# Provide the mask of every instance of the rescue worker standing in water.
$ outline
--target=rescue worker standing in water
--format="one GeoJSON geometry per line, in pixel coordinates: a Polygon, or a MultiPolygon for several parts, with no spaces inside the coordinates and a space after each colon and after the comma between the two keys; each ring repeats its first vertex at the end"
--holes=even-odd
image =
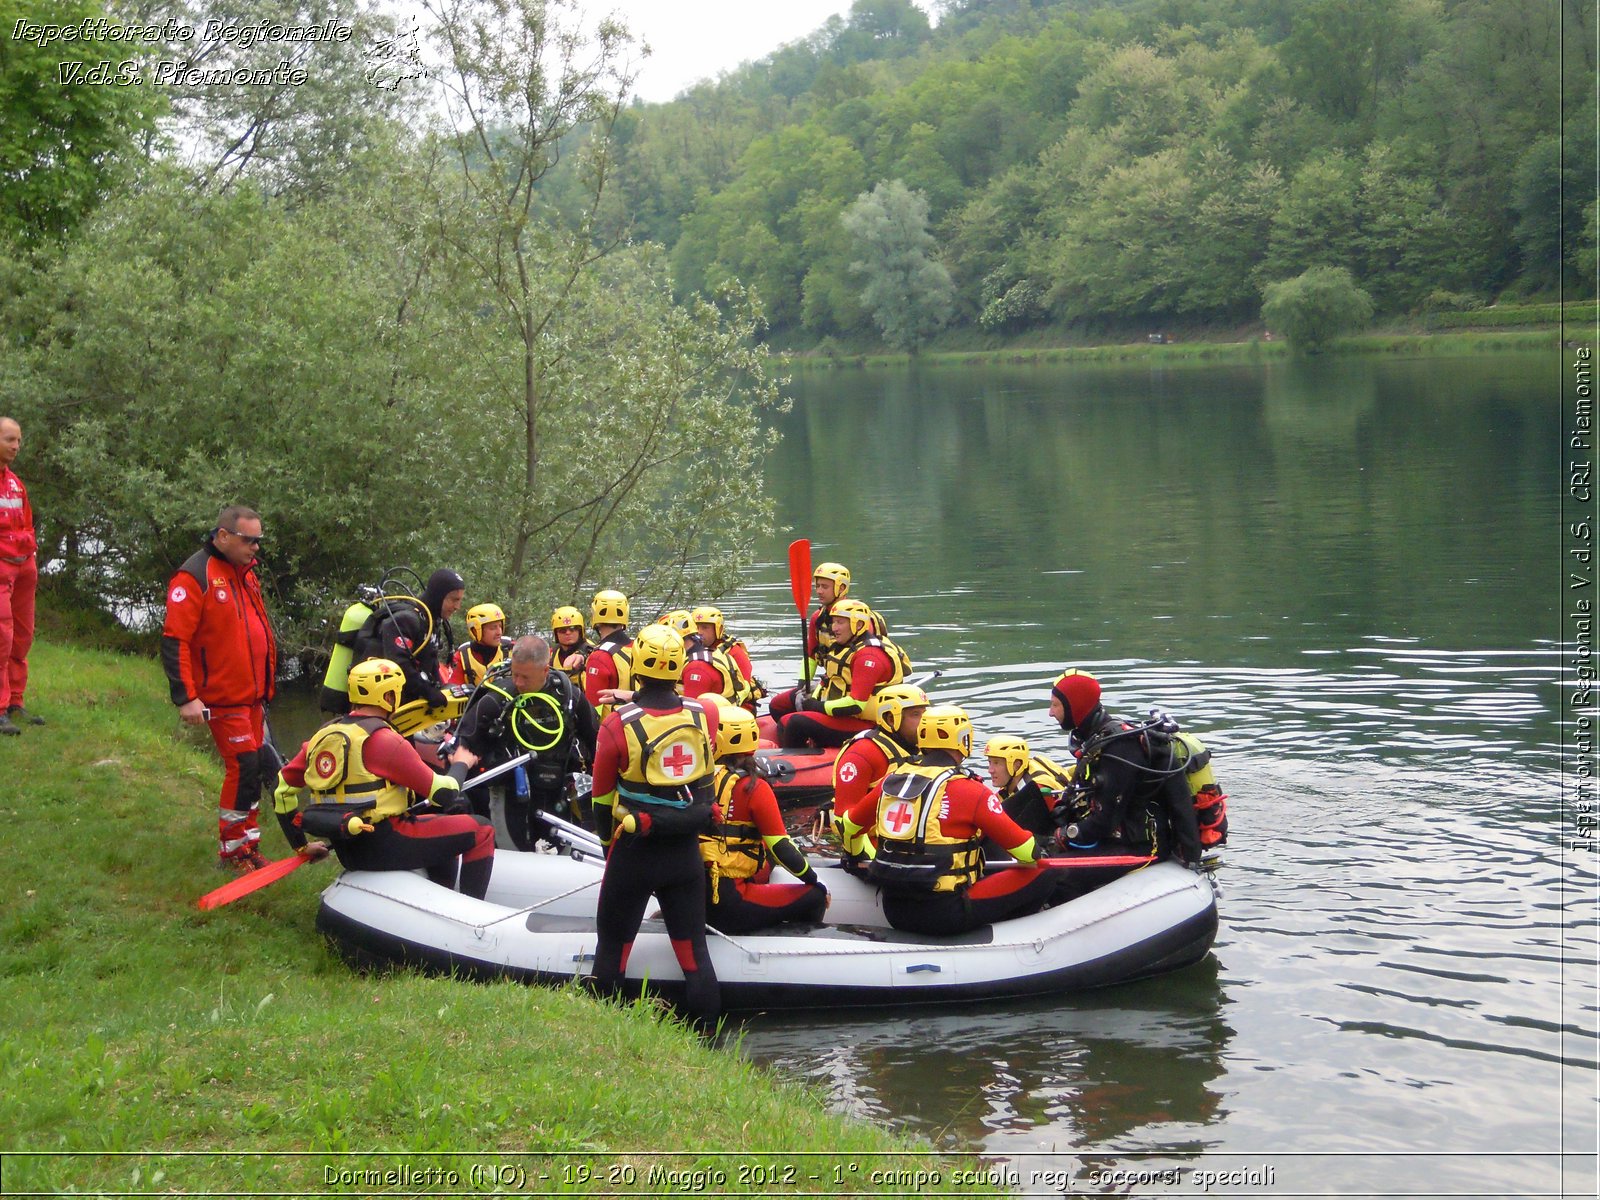
{"type": "Polygon", "coordinates": [[[733,934],[750,932],[786,922],[820,922],[827,907],[827,893],[810,862],[790,838],[771,786],[756,773],[754,755],[760,740],[754,715],[726,702],[718,709],[717,766],[714,778],[716,805],[712,830],[701,836],[700,847],[708,875],[708,922],[719,931],[733,934]],[[798,884],[769,882],[774,863],[781,865],[799,880],[798,884]]]}
{"type": "Polygon", "coordinates": [[[456,571],[441,567],[428,578],[420,599],[424,614],[413,601],[380,608],[370,627],[358,634],[352,655],[356,661],[377,656],[397,663],[407,680],[401,703],[425,698],[430,708],[442,708],[448,701],[441,684],[447,682],[448,662],[456,646],[449,619],[460,607],[464,598],[464,580],[456,571]]]}
{"type": "Polygon", "coordinates": [[[873,727],[877,712],[875,695],[880,688],[903,681],[899,661],[889,654],[873,628],[871,608],[859,600],[847,599],[834,604],[832,621],[834,644],[822,652],[823,679],[817,697],[800,696],[796,710],[779,720],[779,741],[784,748],[811,745],[822,747],[842,746],[851,736],[873,727]]]}
{"type": "Polygon", "coordinates": [[[475,688],[494,667],[505,661],[511,650],[512,640],[504,636],[506,621],[505,613],[498,605],[487,603],[473,606],[466,614],[466,623],[469,639],[455,649],[452,659],[455,674],[459,682],[475,688]]]}
{"type": "Polygon", "coordinates": [[[419,757],[414,747],[387,723],[401,701],[406,677],[394,661],[371,659],[351,667],[347,682],[351,711],[325,722],[282,769],[274,800],[280,823],[292,846],[300,851],[310,835],[328,838],[341,864],[348,870],[425,870],[430,880],[481,900],[486,894],[493,867],[494,839],[490,823],[469,813],[412,813],[415,796],[449,808],[459,801],[461,767],[456,774],[436,775],[419,757]],[[297,813],[299,788],[309,788],[312,801],[303,813],[297,813]]]}
{"type": "Polygon", "coordinates": [[[863,799],[840,817],[848,854],[864,852],[866,834],[871,830],[877,845],[867,874],[881,884],[884,915],[895,929],[941,936],[959,934],[990,923],[1036,911],[1051,899],[1055,884],[1049,873],[1035,869],[1036,839],[1008,818],[994,793],[960,768],[971,748],[972,730],[966,711],[954,706],[931,706],[923,713],[918,729],[919,758],[894,770],[885,780],[880,791],[863,799]],[[991,837],[1022,866],[985,875],[982,838],[991,837]]]}
{"type": "Polygon", "coordinates": [[[620,993],[632,947],[651,895],[657,898],[673,951],[685,976],[685,1009],[700,1022],[712,1022],[720,1010],[720,993],[706,944],[706,875],[699,848],[699,836],[709,829],[713,810],[713,774],[718,722],[713,706],[682,698],[676,689],[686,660],[681,637],[667,627],[653,624],[641,631],[632,648],[631,667],[636,692],[601,722],[593,773],[593,824],[608,853],[597,906],[597,933],[593,979],[595,989],[606,994],[620,993]]]}

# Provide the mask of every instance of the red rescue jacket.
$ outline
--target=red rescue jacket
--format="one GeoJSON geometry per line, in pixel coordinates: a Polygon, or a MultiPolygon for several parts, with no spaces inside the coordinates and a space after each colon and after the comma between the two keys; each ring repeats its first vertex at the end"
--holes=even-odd
{"type": "Polygon", "coordinates": [[[243,568],[236,567],[209,541],[180,567],[169,583],[161,652],[174,704],[182,705],[196,698],[211,707],[251,706],[273,699],[277,660],[276,642],[263,602],[254,562],[243,568]]]}

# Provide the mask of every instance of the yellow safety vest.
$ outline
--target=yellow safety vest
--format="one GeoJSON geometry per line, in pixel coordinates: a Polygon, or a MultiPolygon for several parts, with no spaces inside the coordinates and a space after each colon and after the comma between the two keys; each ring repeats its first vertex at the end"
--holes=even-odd
{"type": "Polygon", "coordinates": [[[733,821],[735,805],[734,791],[744,777],[718,766],[714,778],[715,808],[712,830],[700,838],[700,851],[709,872],[713,899],[719,878],[748,879],[753,877],[767,860],[768,851],[764,840],[753,821],[733,821]]]}
{"type": "Polygon", "coordinates": [[[364,745],[371,735],[388,724],[383,718],[343,716],[328,721],[316,731],[307,745],[305,783],[313,798],[307,812],[320,810],[326,813],[336,808],[343,814],[360,816],[369,823],[406,812],[411,803],[411,791],[396,783],[374,775],[365,767],[363,759],[364,745]]]}
{"type": "Polygon", "coordinates": [[[948,783],[959,774],[956,767],[907,763],[888,775],[883,783],[874,830],[878,850],[868,873],[887,888],[944,893],[962,891],[981,876],[983,859],[981,836],[951,837],[941,830],[939,815],[948,783]]]}

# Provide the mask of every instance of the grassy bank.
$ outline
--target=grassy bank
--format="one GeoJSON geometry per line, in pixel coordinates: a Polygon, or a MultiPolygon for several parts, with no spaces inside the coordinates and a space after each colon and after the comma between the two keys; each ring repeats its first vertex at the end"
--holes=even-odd
{"type": "MultiPolygon", "coordinates": [[[[1292,346],[1280,340],[1268,342],[1255,338],[1239,341],[1184,341],[1161,343],[1136,342],[1086,346],[1014,346],[978,349],[929,349],[913,358],[907,354],[788,352],[778,356],[786,368],[811,370],[868,369],[911,364],[992,366],[1001,365],[1084,365],[1106,363],[1142,363],[1161,367],[1202,364],[1286,361],[1294,357],[1292,346]]],[[[1325,355],[1391,354],[1441,357],[1557,348],[1561,342],[1558,329],[1454,332],[1429,332],[1421,329],[1389,329],[1338,340],[1325,355]]]]}
{"type": "MultiPolygon", "coordinates": [[[[6,822],[8,886],[0,896],[0,1058],[4,1191],[376,1194],[612,1192],[716,1194],[718,1169],[726,1190],[771,1194],[868,1190],[867,1167],[938,1168],[929,1148],[824,1113],[819,1098],[745,1064],[732,1049],[711,1049],[646,1005],[607,1006],[571,990],[477,985],[405,974],[358,976],[331,954],[312,929],[317,895],[336,867],[313,865],[234,905],[202,915],[193,900],[224,881],[213,865],[218,766],[203,736],[179,730],[154,661],[43,643],[34,650],[29,705],[48,715],[50,725],[0,742],[0,814],[6,822]],[[739,1185],[757,1167],[778,1171],[777,1182],[739,1185]]],[[[264,834],[271,857],[286,851],[275,827],[264,834]]]]}

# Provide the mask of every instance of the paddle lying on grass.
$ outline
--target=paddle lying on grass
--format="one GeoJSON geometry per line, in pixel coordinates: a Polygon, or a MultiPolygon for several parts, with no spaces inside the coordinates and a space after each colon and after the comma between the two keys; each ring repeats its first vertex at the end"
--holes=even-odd
{"type": "MultiPolygon", "coordinates": [[[[307,863],[321,859],[312,857],[302,850],[239,877],[199,898],[196,905],[202,910],[209,910],[224,906],[280,880],[307,863]]],[[[526,763],[533,755],[525,753],[487,771],[463,785],[459,791],[463,793],[503,775],[526,763]]]]}

